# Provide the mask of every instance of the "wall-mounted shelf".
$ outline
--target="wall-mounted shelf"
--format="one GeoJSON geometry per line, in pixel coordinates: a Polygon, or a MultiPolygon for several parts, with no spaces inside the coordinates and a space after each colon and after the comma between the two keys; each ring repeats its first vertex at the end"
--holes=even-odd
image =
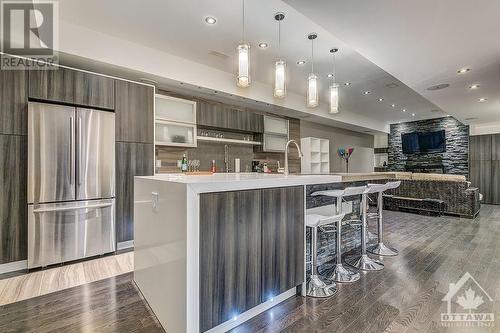
{"type": "Polygon", "coordinates": [[[225,143],[241,144],[250,145],[262,145],[262,143],[257,141],[250,141],[234,139],[224,138],[220,138],[201,136],[197,136],[197,140],[202,141],[216,142],[225,143]]]}

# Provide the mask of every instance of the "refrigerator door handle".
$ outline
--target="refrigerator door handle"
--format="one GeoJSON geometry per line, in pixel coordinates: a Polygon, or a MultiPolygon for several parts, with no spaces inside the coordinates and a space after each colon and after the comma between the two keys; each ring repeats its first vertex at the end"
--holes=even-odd
{"type": "Polygon", "coordinates": [[[46,208],[32,210],[35,213],[53,212],[58,211],[68,211],[81,210],[88,209],[103,208],[108,207],[114,205],[111,203],[106,203],[102,204],[98,204],[85,206],[71,207],[46,208]]]}
{"type": "MultiPolygon", "coordinates": [[[[78,151],[81,152],[82,146],[82,120],[81,116],[78,116],[78,151]]],[[[82,170],[81,165],[82,161],[80,159],[78,162],[78,166],[77,175],[78,185],[81,185],[81,172],[82,170]]]]}
{"type": "MultiPolygon", "coordinates": [[[[71,173],[75,170],[74,159],[75,144],[74,135],[75,126],[74,125],[74,118],[70,116],[70,135],[69,156],[69,162],[71,173]]],[[[70,173],[70,184],[73,185],[74,183],[74,179],[72,175],[70,173]]]]}

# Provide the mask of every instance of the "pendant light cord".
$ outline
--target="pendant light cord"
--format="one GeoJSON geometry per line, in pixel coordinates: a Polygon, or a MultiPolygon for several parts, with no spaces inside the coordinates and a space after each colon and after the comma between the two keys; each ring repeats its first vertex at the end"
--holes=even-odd
{"type": "Polygon", "coordinates": [[[314,39],[311,39],[311,60],[312,58],[311,65],[311,73],[314,73],[314,39]]]}
{"type": "Polygon", "coordinates": [[[335,51],[333,54],[333,75],[332,79],[334,87],[337,84],[335,84],[336,82],[336,70],[335,55],[335,51]]]}
{"type": "Polygon", "coordinates": [[[245,40],[245,0],[242,0],[242,42],[246,41],[245,40]]]}
{"type": "Polygon", "coordinates": [[[279,20],[278,23],[278,56],[280,56],[281,52],[281,20],[279,20]]]}

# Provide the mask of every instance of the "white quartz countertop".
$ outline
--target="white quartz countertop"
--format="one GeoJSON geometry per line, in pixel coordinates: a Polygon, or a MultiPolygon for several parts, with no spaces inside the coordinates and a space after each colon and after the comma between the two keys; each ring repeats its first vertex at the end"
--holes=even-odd
{"type": "Polygon", "coordinates": [[[146,179],[164,182],[168,182],[185,184],[198,193],[216,192],[251,189],[283,187],[289,186],[306,185],[321,184],[341,182],[343,177],[336,175],[311,175],[291,174],[287,176],[280,174],[248,173],[218,173],[211,175],[187,175],[176,173],[170,174],[158,174],[154,176],[140,176],[135,178],[146,179]]]}

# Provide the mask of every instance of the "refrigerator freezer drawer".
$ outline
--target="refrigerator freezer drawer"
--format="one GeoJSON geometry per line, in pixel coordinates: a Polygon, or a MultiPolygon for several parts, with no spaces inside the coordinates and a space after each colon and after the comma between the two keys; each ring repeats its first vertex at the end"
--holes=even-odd
{"type": "Polygon", "coordinates": [[[28,268],[32,268],[70,261],[115,251],[115,212],[114,199],[35,205],[28,205],[28,268]]]}

